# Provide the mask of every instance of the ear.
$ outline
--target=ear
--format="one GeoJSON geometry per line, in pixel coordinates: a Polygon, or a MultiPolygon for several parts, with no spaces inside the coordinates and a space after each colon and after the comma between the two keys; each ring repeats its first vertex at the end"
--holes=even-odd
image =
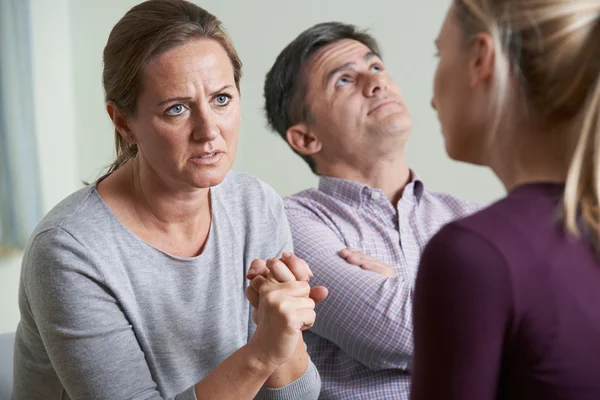
{"type": "Polygon", "coordinates": [[[495,71],[495,66],[496,54],[495,56],[496,47],[492,36],[488,33],[479,33],[472,39],[470,47],[470,56],[469,65],[470,83],[473,88],[483,84],[489,83],[493,76],[495,71]]]}
{"type": "Polygon", "coordinates": [[[113,101],[106,101],[106,109],[108,114],[116,129],[119,133],[123,139],[132,144],[136,144],[136,139],[131,130],[129,124],[127,117],[116,105],[113,101]]]}
{"type": "Polygon", "coordinates": [[[286,138],[289,145],[297,152],[303,155],[308,156],[318,153],[322,149],[322,144],[314,134],[310,130],[306,124],[302,123],[303,124],[297,124],[289,128],[286,133],[286,138]]]}

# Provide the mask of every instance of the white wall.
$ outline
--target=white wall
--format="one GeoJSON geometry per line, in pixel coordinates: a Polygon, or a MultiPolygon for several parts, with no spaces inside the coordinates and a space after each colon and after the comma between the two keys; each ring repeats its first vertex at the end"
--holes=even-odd
{"type": "Polygon", "coordinates": [[[39,159],[42,187],[44,210],[48,211],[67,194],[79,187],[77,169],[77,147],[74,115],[76,111],[73,86],[75,82],[72,77],[75,68],[72,58],[70,19],[69,13],[70,7],[69,0],[31,0],[31,28],[35,122],[37,134],[39,159]]]}
{"type": "MultiPolygon", "coordinates": [[[[304,29],[318,22],[334,20],[352,23],[371,30],[381,43],[387,66],[401,87],[411,109],[414,129],[406,152],[409,162],[430,187],[475,200],[489,201],[502,195],[501,186],[489,171],[452,162],[445,154],[437,118],[429,105],[436,62],[433,43],[450,0],[406,1],[391,0],[367,3],[361,0],[265,0],[257,1],[235,0],[204,0],[197,2],[222,20],[231,35],[244,64],[244,76],[242,80],[242,105],[243,109],[239,154],[234,167],[256,174],[285,196],[315,184],[316,179],[305,165],[276,134],[268,131],[262,111],[262,87],[265,75],[280,50],[304,29]]],[[[46,211],[81,185],[81,180],[93,180],[113,158],[113,133],[104,109],[101,81],[102,51],[112,27],[137,0],[31,0],[35,105],[35,119],[38,131],[40,165],[43,184],[44,204],[46,211]]],[[[0,262],[0,332],[13,329],[16,322],[16,293],[19,259],[0,262]]]]}
{"type": "Polygon", "coordinates": [[[21,258],[21,254],[17,254],[0,260],[0,334],[15,331],[19,319],[19,313],[17,301],[19,274],[21,258]]]}
{"type": "MultiPolygon", "coordinates": [[[[386,63],[405,94],[414,119],[414,131],[406,151],[410,164],[431,187],[451,192],[467,198],[484,201],[496,198],[502,193],[500,185],[488,171],[452,162],[445,153],[437,119],[430,106],[432,83],[436,62],[433,43],[450,0],[406,1],[386,1],[370,4],[360,0],[307,0],[303,1],[277,0],[247,1],[204,0],[196,2],[219,17],[231,35],[244,65],[244,76],[242,80],[242,104],[243,112],[240,136],[240,151],[235,167],[258,175],[276,188],[283,196],[315,184],[316,180],[302,160],[295,156],[280,138],[266,128],[266,122],[262,112],[262,90],[264,76],[283,47],[303,30],[313,24],[324,21],[335,20],[353,23],[371,30],[381,42],[386,63]]],[[[71,1],[71,16],[73,32],[73,54],[76,66],[74,72],[76,100],[78,171],[80,179],[93,179],[113,156],[113,134],[102,104],[103,94],[101,84],[102,51],[111,28],[137,0],[71,1]]]]}

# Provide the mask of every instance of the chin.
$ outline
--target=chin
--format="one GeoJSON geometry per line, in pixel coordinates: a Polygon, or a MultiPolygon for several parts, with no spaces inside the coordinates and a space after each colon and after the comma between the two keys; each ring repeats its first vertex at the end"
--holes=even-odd
{"type": "Polygon", "coordinates": [[[402,136],[407,136],[410,132],[412,128],[412,121],[410,117],[403,113],[398,114],[400,115],[393,115],[388,122],[388,126],[386,130],[393,133],[397,135],[399,134],[402,136]]]}
{"type": "Polygon", "coordinates": [[[227,167],[223,166],[217,166],[219,167],[206,168],[202,168],[193,172],[188,178],[190,185],[197,188],[209,188],[218,185],[223,182],[225,178],[230,170],[230,166],[227,167]]]}
{"type": "Polygon", "coordinates": [[[446,152],[451,159],[455,161],[467,163],[480,166],[486,166],[485,158],[482,152],[476,151],[472,148],[464,144],[453,143],[447,140],[446,138],[445,143],[446,152]]]}
{"type": "Polygon", "coordinates": [[[216,186],[223,182],[229,170],[223,172],[221,171],[216,171],[209,173],[205,174],[202,176],[195,177],[194,181],[198,187],[206,188],[216,186]]]}
{"type": "Polygon", "coordinates": [[[201,188],[207,188],[215,186],[223,182],[223,181],[231,169],[233,164],[233,160],[226,156],[213,164],[206,165],[188,164],[185,174],[187,175],[185,179],[192,187],[201,188]]]}

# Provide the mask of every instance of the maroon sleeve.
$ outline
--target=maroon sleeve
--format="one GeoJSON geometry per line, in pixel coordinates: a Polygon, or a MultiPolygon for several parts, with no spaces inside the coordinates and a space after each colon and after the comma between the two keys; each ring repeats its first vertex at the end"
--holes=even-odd
{"type": "Polygon", "coordinates": [[[423,254],[416,282],[414,305],[414,325],[415,349],[413,367],[412,400],[442,399],[447,400],[496,400],[502,357],[503,341],[511,307],[512,295],[508,269],[504,258],[489,240],[472,231],[452,223],[442,229],[427,246],[423,254]]]}

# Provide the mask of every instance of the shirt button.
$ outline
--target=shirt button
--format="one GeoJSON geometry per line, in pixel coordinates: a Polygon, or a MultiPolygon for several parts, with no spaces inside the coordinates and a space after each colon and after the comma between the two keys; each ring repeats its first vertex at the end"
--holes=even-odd
{"type": "Polygon", "coordinates": [[[373,191],[371,194],[372,199],[374,200],[378,200],[381,196],[381,194],[379,192],[373,191]]]}

